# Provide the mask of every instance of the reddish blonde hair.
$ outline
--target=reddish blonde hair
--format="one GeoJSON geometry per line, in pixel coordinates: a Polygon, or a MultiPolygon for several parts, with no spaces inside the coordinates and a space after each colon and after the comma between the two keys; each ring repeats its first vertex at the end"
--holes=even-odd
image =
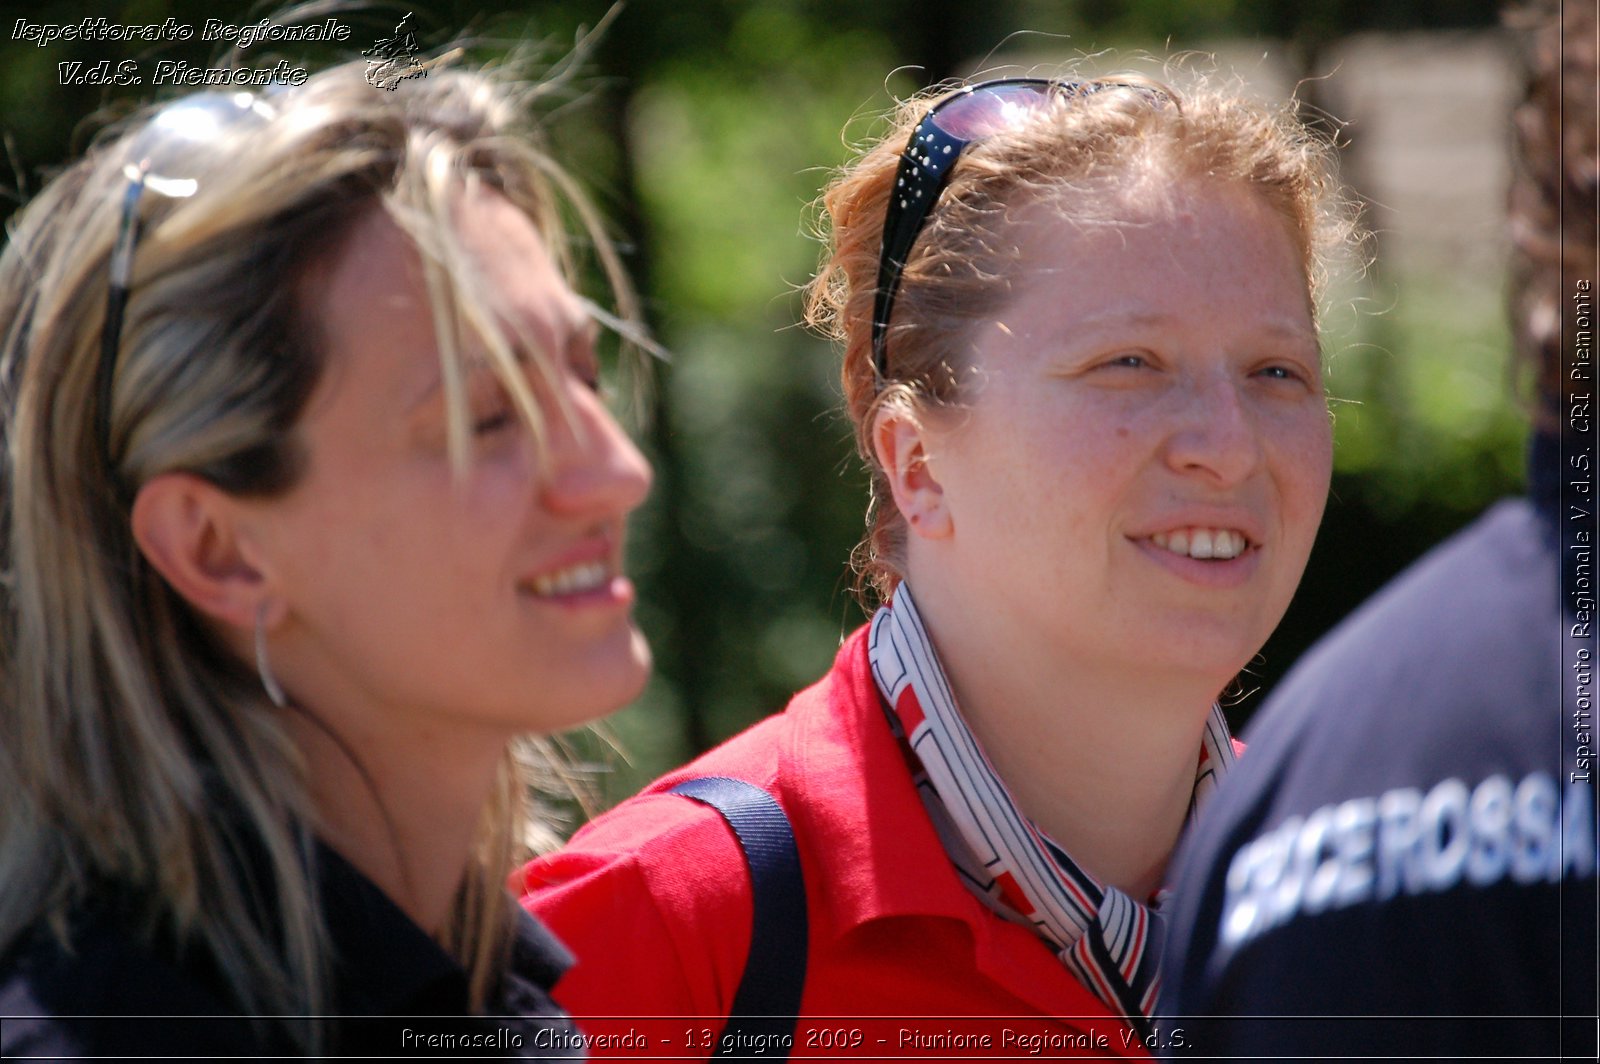
{"type": "Polygon", "coordinates": [[[1518,381],[1533,391],[1535,425],[1543,431],[1556,431],[1567,403],[1580,386],[1579,378],[1563,371],[1563,338],[1572,343],[1572,333],[1563,329],[1577,278],[1590,277],[1600,240],[1600,214],[1596,208],[1600,169],[1595,90],[1597,72],[1596,11],[1593,0],[1537,0],[1506,9],[1502,19],[1515,32],[1525,93],[1512,114],[1512,180],[1508,195],[1512,250],[1510,258],[1510,310],[1518,381]]]}
{"type": "Polygon", "coordinates": [[[1020,268],[1016,239],[1008,237],[1011,217],[1025,204],[1048,199],[1070,220],[1115,221],[1120,202],[1113,192],[1134,180],[1153,189],[1185,179],[1244,184],[1284,217],[1301,256],[1313,308],[1339,251],[1359,243],[1353,212],[1335,177],[1332,146],[1300,121],[1294,101],[1273,109],[1245,99],[1236,85],[1218,86],[1197,76],[1183,93],[1139,75],[1102,78],[1114,88],[1058,99],[1006,131],[971,144],[963,154],[904,266],[888,335],[886,380],[879,382],[873,364],[871,329],[884,221],[901,153],[917,123],[952,87],[935,88],[897,107],[886,133],[834,177],[819,200],[827,254],[807,293],[807,321],[843,347],[842,378],[846,407],[872,478],[866,536],[852,556],[860,590],[886,600],[901,579],[906,526],[890,499],[889,484],[870,443],[871,427],[881,406],[896,405],[911,413],[961,402],[960,375],[972,325],[997,315],[1013,291],[1009,279],[1020,268]]]}

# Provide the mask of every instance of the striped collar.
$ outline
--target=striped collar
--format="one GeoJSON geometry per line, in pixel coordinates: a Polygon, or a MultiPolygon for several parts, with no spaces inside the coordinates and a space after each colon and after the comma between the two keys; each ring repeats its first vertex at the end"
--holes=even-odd
{"type": "MultiPolygon", "coordinates": [[[[1001,917],[1028,926],[1052,947],[1069,970],[1104,1002],[1140,1027],[1153,1008],[1158,985],[1159,945],[1151,917],[1163,898],[1142,905],[1081,869],[1065,851],[1020,811],[960,714],[952,690],[906,584],[902,582],[891,605],[880,609],[872,620],[868,644],[869,664],[893,728],[912,758],[919,793],[946,850],[966,886],[1001,917]]],[[[1189,816],[1191,820],[1233,762],[1234,748],[1219,706],[1213,706],[1204,733],[1189,816]]]]}

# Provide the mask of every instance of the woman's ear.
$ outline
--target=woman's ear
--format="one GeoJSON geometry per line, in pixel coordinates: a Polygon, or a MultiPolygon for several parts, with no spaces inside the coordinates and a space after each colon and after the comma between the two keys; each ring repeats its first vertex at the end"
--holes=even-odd
{"type": "Polygon", "coordinates": [[[944,490],[931,466],[932,450],[929,430],[909,410],[884,404],[876,413],[872,429],[872,441],[878,461],[887,474],[896,506],[914,534],[929,539],[947,538],[954,533],[954,524],[947,505],[944,490]]]}
{"type": "Polygon", "coordinates": [[[238,500],[202,478],[186,473],[166,473],[151,479],[137,493],[131,514],[132,534],[143,556],[179,595],[204,616],[246,631],[252,630],[268,591],[268,580],[247,527],[246,516],[238,500]]]}

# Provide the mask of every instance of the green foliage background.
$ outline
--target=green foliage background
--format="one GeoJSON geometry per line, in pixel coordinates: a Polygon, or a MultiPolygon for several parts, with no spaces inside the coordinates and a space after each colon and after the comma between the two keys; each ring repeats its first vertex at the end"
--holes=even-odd
{"type": "MultiPolygon", "coordinates": [[[[1481,0],[1310,0],[1294,5],[1268,0],[876,0],[631,0],[596,46],[549,123],[559,157],[585,182],[611,222],[645,298],[652,327],[676,358],[657,373],[652,418],[640,430],[658,470],[658,489],[635,525],[632,565],[642,588],[641,618],[657,654],[658,672],[645,698],[613,721],[631,763],[617,762],[604,785],[611,799],[770,711],[825,669],[840,638],[860,620],[845,559],[861,530],[865,486],[839,406],[832,350],[800,327],[799,289],[817,263],[809,205],[833,168],[874,131],[873,116],[927,82],[1009,62],[1031,65],[1110,47],[1167,54],[1229,40],[1286,58],[1292,70],[1320,75],[1328,50],[1355,32],[1492,28],[1495,5],[1481,0]]],[[[1463,288],[1451,275],[1390,271],[1380,242],[1376,267],[1342,299],[1383,312],[1336,315],[1329,343],[1337,417],[1337,473],[1325,525],[1296,605],[1246,681],[1266,689],[1313,639],[1407,562],[1521,480],[1525,428],[1505,377],[1506,330],[1496,281],[1463,288]]],[[[43,49],[11,38],[15,18],[64,23],[99,14],[119,23],[253,21],[273,8],[192,0],[137,0],[128,3],[12,3],[0,37],[0,126],[7,135],[9,210],[86,143],[99,110],[151,93],[61,85],[56,64],[71,60],[182,58],[208,65],[223,53],[197,42],[157,49],[60,42],[43,49]]],[[[462,3],[418,3],[337,10],[355,30],[347,49],[283,53],[315,64],[346,57],[383,36],[407,10],[427,47],[467,36],[483,58],[532,40],[554,61],[608,12],[605,0],[462,3]]],[[[1231,709],[1238,723],[1260,702],[1255,695],[1231,709]]],[[[267,66],[260,46],[243,63],[267,66]]]]}

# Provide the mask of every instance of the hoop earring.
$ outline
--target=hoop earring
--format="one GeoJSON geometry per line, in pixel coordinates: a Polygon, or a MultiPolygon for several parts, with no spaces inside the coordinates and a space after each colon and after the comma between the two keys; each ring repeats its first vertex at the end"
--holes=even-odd
{"type": "Polygon", "coordinates": [[[271,702],[279,708],[287,708],[288,702],[285,693],[273,674],[268,655],[265,627],[265,616],[267,605],[264,601],[256,613],[254,632],[254,645],[257,671],[261,685],[271,702]]]}

